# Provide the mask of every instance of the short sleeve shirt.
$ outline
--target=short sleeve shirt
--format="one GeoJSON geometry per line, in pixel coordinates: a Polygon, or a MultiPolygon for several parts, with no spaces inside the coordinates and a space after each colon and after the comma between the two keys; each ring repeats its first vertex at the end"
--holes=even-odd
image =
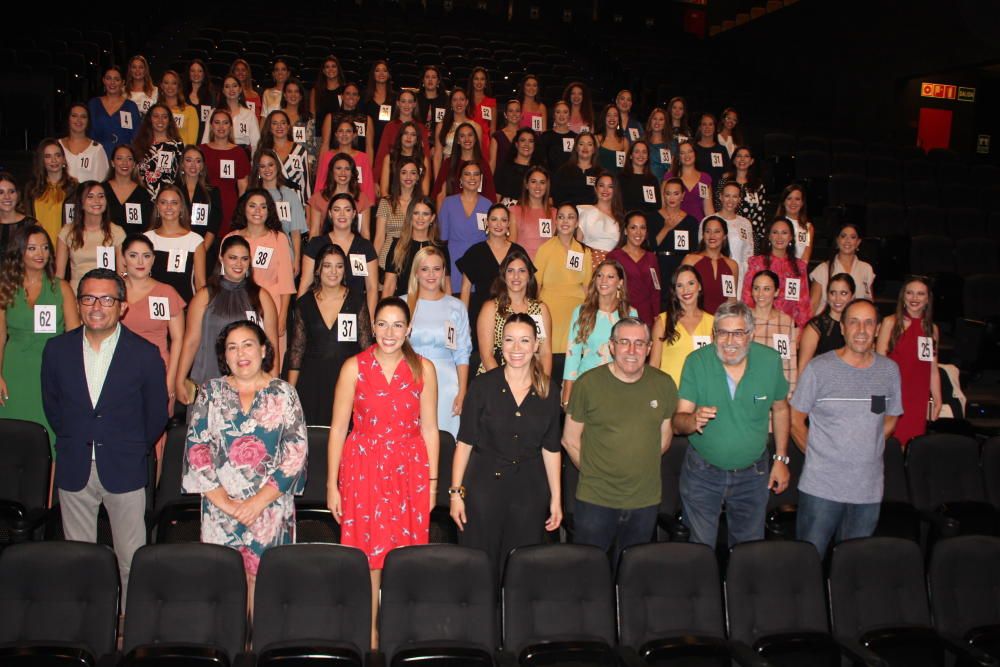
{"type": "Polygon", "coordinates": [[[737,386],[734,397],[730,393],[725,367],[718,357],[715,344],[703,347],[689,354],[684,364],[679,396],[697,406],[715,406],[718,414],[704,426],[703,433],[693,433],[688,436],[689,442],[708,463],[724,470],[736,470],[746,468],[759,459],[766,447],[769,431],[770,408],[775,401],[783,400],[788,396],[789,386],[784,374],[780,356],[771,348],[751,342],[744,373],[737,386]]]}
{"type": "Polygon", "coordinates": [[[576,499],[601,506],[617,509],[637,509],[659,504],[661,495],[660,461],[662,423],[672,417],[677,405],[677,389],[672,379],[662,371],[646,366],[639,380],[628,384],[614,376],[609,365],[603,365],[584,373],[574,386],[567,412],[574,420],[583,424],[579,482],[576,499]]]}

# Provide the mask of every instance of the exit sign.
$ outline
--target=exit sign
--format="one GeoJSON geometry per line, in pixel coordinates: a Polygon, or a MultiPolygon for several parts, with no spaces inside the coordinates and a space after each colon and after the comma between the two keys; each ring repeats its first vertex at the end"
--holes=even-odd
{"type": "Polygon", "coordinates": [[[921,97],[956,100],[958,92],[958,87],[953,85],[934,83],[923,82],[921,85],[921,97]]]}
{"type": "Polygon", "coordinates": [[[971,87],[958,87],[958,94],[957,98],[959,101],[974,102],[975,100],[976,89],[971,87]]]}

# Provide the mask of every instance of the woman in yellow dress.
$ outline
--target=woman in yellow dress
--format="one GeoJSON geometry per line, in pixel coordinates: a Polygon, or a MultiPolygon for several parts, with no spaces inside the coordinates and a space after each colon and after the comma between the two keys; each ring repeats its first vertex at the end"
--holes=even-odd
{"type": "Polygon", "coordinates": [[[561,380],[563,371],[574,310],[583,303],[592,274],[592,252],[576,239],[575,235],[578,225],[578,214],[575,205],[566,203],[558,207],[555,220],[551,221],[549,233],[554,235],[539,247],[534,260],[540,300],[547,305],[552,319],[552,330],[551,345],[553,356],[553,377],[561,380]]]}
{"type": "Polygon", "coordinates": [[[679,387],[685,359],[691,352],[712,342],[713,316],[702,309],[702,286],[700,276],[693,266],[683,265],[675,270],[671,283],[671,297],[668,310],[657,316],[653,329],[650,364],[669,374],[679,387]]]}

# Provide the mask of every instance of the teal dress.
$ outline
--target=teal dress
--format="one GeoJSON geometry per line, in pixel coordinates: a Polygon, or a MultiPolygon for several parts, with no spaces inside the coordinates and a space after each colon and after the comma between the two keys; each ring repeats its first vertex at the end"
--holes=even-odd
{"type": "Polygon", "coordinates": [[[25,420],[40,423],[48,430],[53,457],[55,436],[45,416],[41,398],[41,366],[43,349],[49,339],[64,332],[63,294],[59,278],[51,282],[44,283],[34,307],[29,305],[23,287],[16,292],[13,303],[6,309],[6,322],[8,337],[4,350],[2,374],[7,386],[9,396],[4,406],[0,406],[0,418],[25,420]],[[49,309],[39,309],[40,306],[54,306],[54,318],[49,309]],[[36,329],[53,329],[47,333],[36,333],[36,329]],[[36,319],[36,310],[41,314],[36,319]]]}
{"type": "MultiPolygon", "coordinates": [[[[585,372],[599,366],[609,363],[612,359],[610,351],[610,337],[613,326],[619,319],[617,310],[610,313],[597,310],[594,328],[584,343],[577,342],[578,324],[581,306],[577,306],[574,310],[571,319],[572,324],[570,330],[563,376],[563,380],[576,381],[585,372]]],[[[638,317],[636,309],[629,307],[629,314],[633,317],[638,317]]]]}

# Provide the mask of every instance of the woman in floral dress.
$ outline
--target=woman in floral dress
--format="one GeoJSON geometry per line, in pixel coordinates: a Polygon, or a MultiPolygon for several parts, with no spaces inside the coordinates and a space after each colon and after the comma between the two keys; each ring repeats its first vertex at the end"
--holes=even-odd
{"type": "Polygon", "coordinates": [[[307,429],[295,387],[269,375],[274,363],[274,350],[263,330],[251,321],[238,321],[226,326],[220,334],[216,346],[222,377],[210,380],[200,388],[189,423],[182,485],[185,492],[202,494],[201,540],[206,543],[221,544],[237,549],[242,554],[248,582],[248,598],[252,610],[253,589],[260,558],[266,548],[295,541],[295,514],[293,495],[304,491],[307,450],[307,429]]]}

